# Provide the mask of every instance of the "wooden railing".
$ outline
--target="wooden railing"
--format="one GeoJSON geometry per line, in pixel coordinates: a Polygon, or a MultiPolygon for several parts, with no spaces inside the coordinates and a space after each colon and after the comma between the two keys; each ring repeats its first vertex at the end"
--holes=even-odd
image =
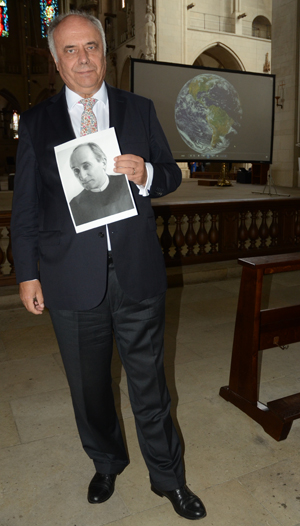
{"type": "MultiPolygon", "coordinates": [[[[153,207],[157,222],[157,233],[163,250],[166,266],[178,266],[217,261],[233,260],[242,257],[287,253],[300,250],[300,198],[274,198],[219,202],[191,203],[160,205],[158,201],[153,201],[153,207]]],[[[0,212],[0,286],[16,283],[10,241],[10,212],[0,212]]]]}
{"type": "Polygon", "coordinates": [[[158,202],[154,202],[153,206],[158,226],[157,230],[167,267],[233,259],[241,257],[284,253],[299,251],[300,243],[300,198],[287,198],[283,199],[273,198],[262,199],[236,201],[175,204],[161,206],[158,202]]]}

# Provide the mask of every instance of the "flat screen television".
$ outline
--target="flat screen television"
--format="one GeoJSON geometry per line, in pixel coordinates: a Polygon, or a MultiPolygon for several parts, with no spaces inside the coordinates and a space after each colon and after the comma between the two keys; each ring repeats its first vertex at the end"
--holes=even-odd
{"type": "Polygon", "coordinates": [[[158,117],[169,143],[175,161],[198,161],[247,162],[272,163],[272,155],[274,119],[275,75],[240,71],[199,67],[179,64],[131,59],[131,91],[153,100],[158,117]]]}

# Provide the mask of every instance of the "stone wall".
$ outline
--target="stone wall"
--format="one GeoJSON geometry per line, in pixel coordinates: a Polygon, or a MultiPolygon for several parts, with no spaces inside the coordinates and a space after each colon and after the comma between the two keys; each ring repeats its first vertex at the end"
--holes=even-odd
{"type": "Polygon", "coordinates": [[[249,71],[262,72],[266,53],[271,54],[271,41],[266,39],[244,36],[242,25],[250,32],[253,20],[258,16],[264,16],[271,21],[272,13],[272,4],[271,0],[262,1],[246,0],[238,2],[231,0],[220,0],[212,2],[205,0],[194,0],[195,7],[187,10],[187,2],[180,0],[157,0],[156,4],[157,24],[157,60],[179,63],[192,64],[202,52],[211,46],[219,42],[227,48],[237,58],[243,69],[249,71]],[[241,12],[246,12],[247,16],[237,21],[237,17],[240,12],[235,9],[236,5],[240,7],[241,12]],[[203,29],[204,14],[208,23],[208,27],[215,26],[217,30],[203,29]],[[231,26],[236,32],[239,23],[241,28],[238,34],[228,32],[231,26]]]}

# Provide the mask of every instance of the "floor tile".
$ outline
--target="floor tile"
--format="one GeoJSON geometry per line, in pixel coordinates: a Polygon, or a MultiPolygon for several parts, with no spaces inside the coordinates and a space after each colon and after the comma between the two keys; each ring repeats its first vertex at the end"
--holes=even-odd
{"type": "Polygon", "coordinates": [[[300,513],[300,463],[287,459],[243,476],[238,479],[251,494],[266,510],[282,524],[286,526],[294,526],[299,521],[300,513]]]}
{"type": "Polygon", "coordinates": [[[20,328],[16,327],[0,332],[0,336],[6,349],[7,359],[29,358],[47,354],[53,354],[58,352],[58,347],[54,331],[51,325],[41,325],[39,326],[29,326],[20,328]]]}
{"type": "Polygon", "coordinates": [[[24,443],[38,440],[57,435],[65,434],[65,436],[77,434],[77,429],[74,416],[69,388],[41,393],[19,399],[13,400],[11,403],[12,410],[21,440],[24,443]]]}
{"type": "Polygon", "coordinates": [[[1,330],[5,329],[6,330],[13,329],[17,327],[19,329],[23,327],[38,326],[43,325],[47,325],[51,324],[49,312],[45,310],[42,315],[35,315],[28,312],[26,310],[23,306],[19,308],[2,310],[0,315],[1,321],[1,330]]]}
{"type": "Polygon", "coordinates": [[[0,369],[0,394],[1,400],[6,400],[29,396],[35,393],[40,393],[63,388],[67,386],[66,378],[52,356],[41,356],[34,358],[30,358],[3,362],[0,369]]]}
{"type": "Polygon", "coordinates": [[[108,502],[100,506],[93,506],[88,503],[86,497],[88,484],[93,474],[93,467],[88,468],[85,457],[78,440],[69,437],[67,441],[61,436],[53,439],[41,440],[7,450],[6,458],[2,459],[0,449],[0,482],[3,492],[3,497],[0,524],[16,526],[29,526],[33,524],[37,526],[56,526],[67,525],[98,526],[120,519],[129,513],[117,491],[108,502]]]}
{"type": "Polygon", "coordinates": [[[8,358],[7,352],[2,339],[1,340],[1,335],[0,337],[0,363],[7,360],[8,358]]]}
{"type": "Polygon", "coordinates": [[[14,417],[9,402],[0,402],[0,448],[4,448],[15,445],[20,443],[20,438],[14,417]]]}
{"type": "Polygon", "coordinates": [[[185,459],[187,478],[191,485],[202,489],[234,479],[254,469],[259,469],[286,458],[286,449],[284,444],[278,442],[265,433],[261,427],[246,415],[220,397],[208,398],[204,396],[202,400],[178,405],[176,415],[184,441],[185,459]]]}
{"type": "MultiPolygon", "coordinates": [[[[236,481],[228,481],[230,482],[212,487],[201,494],[207,509],[207,516],[203,521],[203,526],[279,526],[278,522],[271,513],[263,507],[257,499],[253,498],[249,492],[241,485],[236,481]]],[[[284,522],[280,525],[284,526],[284,522]]]]}

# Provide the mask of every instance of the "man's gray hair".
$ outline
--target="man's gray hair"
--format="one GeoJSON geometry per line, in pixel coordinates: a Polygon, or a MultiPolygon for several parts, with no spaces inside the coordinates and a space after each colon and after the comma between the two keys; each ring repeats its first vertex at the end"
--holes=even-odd
{"type": "Polygon", "coordinates": [[[79,16],[91,22],[96,28],[98,30],[102,40],[104,56],[106,55],[106,42],[104,30],[100,20],[93,16],[85,12],[77,11],[71,11],[67,13],[61,14],[53,19],[50,23],[48,27],[47,33],[48,39],[48,44],[50,51],[54,57],[56,62],[58,60],[55,45],[54,38],[54,34],[55,30],[62,21],[66,18],[72,16],[79,16]]]}
{"type": "Polygon", "coordinates": [[[92,150],[97,161],[99,162],[103,161],[106,166],[107,160],[107,158],[105,154],[102,149],[98,146],[98,144],[91,142],[86,142],[88,143],[81,144],[76,147],[75,148],[72,153],[70,159],[70,163],[72,163],[72,159],[74,154],[78,149],[82,147],[87,146],[92,150]]]}

